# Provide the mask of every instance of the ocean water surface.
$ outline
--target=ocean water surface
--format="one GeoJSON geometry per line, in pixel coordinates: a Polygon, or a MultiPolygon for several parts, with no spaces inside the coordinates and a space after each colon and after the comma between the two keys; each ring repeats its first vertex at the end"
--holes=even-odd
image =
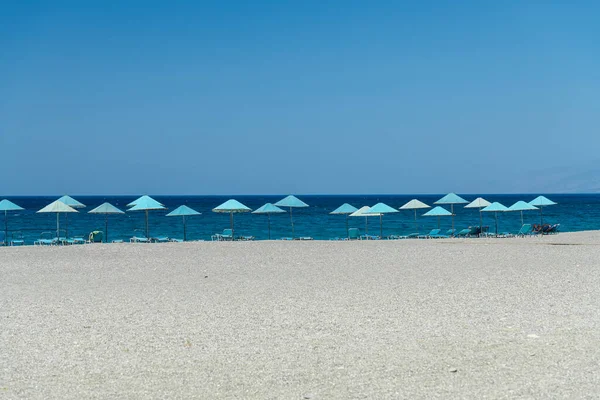
{"type": "MultiPolygon", "coordinates": [[[[285,196],[151,196],[168,208],[163,211],[149,211],[150,236],[183,237],[182,217],[166,217],[167,213],[184,204],[202,213],[198,216],[187,217],[187,240],[210,240],[212,234],[221,232],[230,225],[229,214],[213,213],[212,209],[230,198],[234,198],[254,210],[268,202],[274,203],[285,196]]],[[[416,198],[430,205],[444,195],[314,195],[296,196],[308,204],[309,208],[295,208],[293,213],[296,236],[308,236],[317,239],[328,239],[346,236],[346,217],[328,214],[342,204],[347,203],[359,208],[365,205],[371,206],[379,202],[383,202],[397,209],[411,199],[416,198]]],[[[561,231],[600,230],[600,194],[544,194],[559,204],[544,208],[544,223],[561,223],[561,231]]],[[[1,196],[9,199],[26,210],[8,213],[8,238],[22,235],[27,245],[40,238],[41,232],[56,232],[56,214],[39,214],[35,212],[60,196],[39,196],[35,197],[1,196]]],[[[78,213],[68,215],[69,237],[81,236],[87,237],[92,230],[104,230],[104,215],[87,214],[90,210],[107,201],[126,212],[126,205],[140,196],[71,196],[87,206],[78,213]]],[[[145,212],[127,212],[124,215],[109,215],[109,239],[129,240],[131,236],[144,234],[145,226],[145,212]]],[[[255,236],[257,240],[268,239],[267,215],[235,214],[235,225],[236,235],[255,236]]],[[[383,235],[415,233],[414,214],[412,210],[405,210],[383,216],[383,235]]],[[[291,236],[289,208],[286,214],[271,214],[271,234],[273,239],[291,236]]],[[[460,229],[479,224],[479,212],[475,209],[465,209],[463,205],[455,205],[455,228],[460,229]]],[[[515,232],[521,227],[520,212],[499,213],[498,222],[500,231],[515,232]]],[[[369,217],[367,228],[364,217],[350,217],[349,226],[359,228],[362,235],[368,229],[369,233],[378,235],[380,230],[379,217],[369,217]]],[[[481,196],[490,201],[498,201],[507,206],[519,200],[529,201],[538,196],[529,194],[517,195],[487,194],[481,196]]],[[[422,217],[426,209],[417,211],[419,232],[425,233],[437,227],[437,217],[422,217]]],[[[540,223],[540,216],[538,211],[524,212],[525,223],[540,223]]],[[[494,214],[483,213],[484,224],[494,230],[494,214]]],[[[451,217],[441,217],[441,229],[451,228],[451,217]]],[[[66,214],[61,214],[61,228],[67,227],[66,214]]],[[[481,195],[460,195],[470,201],[481,195]]],[[[4,220],[0,228],[4,230],[4,220]]]]}

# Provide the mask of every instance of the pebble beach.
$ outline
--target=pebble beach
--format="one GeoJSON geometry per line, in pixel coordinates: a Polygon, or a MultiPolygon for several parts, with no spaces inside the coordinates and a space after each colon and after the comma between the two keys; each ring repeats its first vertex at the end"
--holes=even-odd
{"type": "Polygon", "coordinates": [[[155,244],[102,244],[73,246],[0,248],[0,399],[106,399],[169,398],[230,399],[591,398],[600,391],[600,230],[531,238],[364,241],[345,242],[323,241],[198,242],[155,244]]]}

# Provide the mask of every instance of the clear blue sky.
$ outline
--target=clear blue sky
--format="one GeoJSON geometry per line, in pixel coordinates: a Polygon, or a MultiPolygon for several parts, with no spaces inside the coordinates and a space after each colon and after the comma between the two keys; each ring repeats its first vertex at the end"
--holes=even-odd
{"type": "Polygon", "coordinates": [[[140,194],[399,193],[496,192],[587,190],[590,177],[597,179],[600,142],[600,7],[597,2],[481,1],[381,1],[371,5],[363,1],[225,1],[203,2],[131,1],[10,1],[2,3],[0,18],[0,146],[3,167],[0,194],[140,194]],[[564,188],[570,176],[581,181],[577,188],[564,188]]]}

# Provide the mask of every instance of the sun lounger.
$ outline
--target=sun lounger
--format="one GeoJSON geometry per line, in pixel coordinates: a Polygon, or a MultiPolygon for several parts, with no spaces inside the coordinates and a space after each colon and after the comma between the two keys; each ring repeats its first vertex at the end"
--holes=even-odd
{"type": "Polygon", "coordinates": [[[455,236],[458,237],[468,237],[470,234],[471,230],[470,228],[467,228],[463,229],[457,233],[456,234],[455,236]]]}
{"type": "Polygon", "coordinates": [[[360,238],[360,232],[358,228],[350,228],[348,231],[348,239],[351,240],[359,240],[360,238]]]}
{"type": "Polygon", "coordinates": [[[371,235],[365,234],[360,237],[361,240],[379,240],[380,238],[380,237],[375,235],[371,235]]]}
{"type": "Polygon", "coordinates": [[[255,237],[253,236],[240,236],[239,235],[238,240],[243,241],[251,241],[255,240],[255,237]]]}
{"type": "Polygon", "coordinates": [[[441,230],[442,229],[432,229],[428,234],[424,235],[419,235],[418,238],[424,239],[431,238],[435,236],[440,234],[441,230]]]}
{"type": "Polygon", "coordinates": [[[215,241],[229,241],[233,240],[233,234],[232,229],[224,229],[222,234],[218,234],[218,233],[211,236],[212,240],[215,241]]]}
{"type": "Polygon", "coordinates": [[[140,236],[132,236],[134,237],[130,238],[130,243],[150,243],[150,239],[146,237],[140,236]]]}
{"type": "Polygon", "coordinates": [[[42,232],[39,239],[35,241],[34,240],[34,245],[57,245],[58,243],[58,239],[54,237],[52,232],[42,232]]]}
{"type": "Polygon", "coordinates": [[[123,240],[119,239],[114,239],[116,240],[112,240],[111,243],[123,243],[123,240]]]}
{"type": "Polygon", "coordinates": [[[531,224],[524,224],[516,234],[516,236],[518,236],[522,237],[531,235],[533,229],[531,224]]]}
{"type": "Polygon", "coordinates": [[[161,236],[157,237],[151,238],[151,241],[155,243],[166,243],[170,241],[170,240],[168,237],[164,236],[161,236]]]}
{"type": "Polygon", "coordinates": [[[21,232],[13,232],[11,242],[10,240],[10,245],[13,246],[21,246],[25,244],[23,236],[21,232]]]}

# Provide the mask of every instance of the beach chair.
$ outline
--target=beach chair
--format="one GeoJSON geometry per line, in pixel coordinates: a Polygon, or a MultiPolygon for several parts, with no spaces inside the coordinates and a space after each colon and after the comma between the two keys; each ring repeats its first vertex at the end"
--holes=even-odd
{"type": "Polygon", "coordinates": [[[531,224],[524,224],[516,234],[515,236],[519,236],[522,237],[531,235],[533,229],[531,224]]]}
{"type": "Polygon", "coordinates": [[[451,229],[447,231],[446,234],[441,233],[441,230],[439,233],[431,235],[430,233],[429,237],[431,238],[436,239],[450,238],[452,236],[448,235],[449,231],[451,233],[456,230],[451,229]]]}
{"type": "Polygon", "coordinates": [[[482,227],[478,226],[472,226],[468,228],[470,229],[470,231],[467,236],[470,237],[479,237],[482,231],[482,227]]]}
{"type": "Polygon", "coordinates": [[[298,237],[293,240],[306,241],[310,241],[315,240],[311,237],[310,237],[304,236],[306,237],[298,237]]]}
{"type": "Polygon", "coordinates": [[[103,232],[101,231],[95,230],[97,231],[93,231],[88,235],[88,239],[87,243],[101,243],[103,240],[103,232]]]}
{"type": "Polygon", "coordinates": [[[165,243],[170,242],[170,238],[169,238],[165,236],[158,236],[160,237],[155,237],[151,238],[151,242],[158,243],[165,243]]]}
{"type": "Polygon", "coordinates": [[[456,229],[451,229],[447,230],[447,231],[445,235],[448,237],[454,237],[456,233],[456,229]]]}
{"type": "Polygon", "coordinates": [[[10,242],[10,246],[21,246],[25,244],[24,239],[22,232],[13,232],[11,241],[10,242]]]}
{"type": "Polygon", "coordinates": [[[237,238],[241,241],[251,241],[255,240],[255,237],[253,236],[240,236],[237,238]]]}
{"type": "Polygon", "coordinates": [[[426,239],[434,237],[437,235],[439,235],[441,231],[441,229],[432,229],[429,233],[425,235],[422,235],[416,236],[421,239],[426,239]]]}
{"type": "Polygon", "coordinates": [[[222,234],[215,234],[211,237],[213,241],[229,241],[233,240],[233,234],[232,229],[224,229],[222,234]]]}
{"type": "Polygon", "coordinates": [[[39,239],[35,241],[34,240],[34,245],[41,245],[39,246],[46,245],[57,245],[58,243],[58,238],[54,237],[54,233],[52,232],[42,232],[39,239]]]}
{"type": "Polygon", "coordinates": [[[183,240],[181,239],[174,238],[170,238],[169,240],[170,242],[179,243],[183,243],[183,240]]]}
{"type": "Polygon", "coordinates": [[[463,229],[457,233],[456,234],[455,236],[458,237],[465,238],[463,237],[468,237],[471,231],[471,229],[470,228],[467,228],[463,229]]]}
{"type": "Polygon", "coordinates": [[[151,241],[150,239],[144,236],[134,236],[130,238],[130,243],[150,243],[151,241]]]}
{"type": "Polygon", "coordinates": [[[359,237],[361,238],[359,239],[364,240],[379,240],[380,238],[381,237],[374,235],[370,235],[366,234],[359,237]]]}
{"type": "Polygon", "coordinates": [[[360,232],[358,228],[350,228],[348,231],[348,239],[351,240],[359,240],[360,238],[360,232]]]}

